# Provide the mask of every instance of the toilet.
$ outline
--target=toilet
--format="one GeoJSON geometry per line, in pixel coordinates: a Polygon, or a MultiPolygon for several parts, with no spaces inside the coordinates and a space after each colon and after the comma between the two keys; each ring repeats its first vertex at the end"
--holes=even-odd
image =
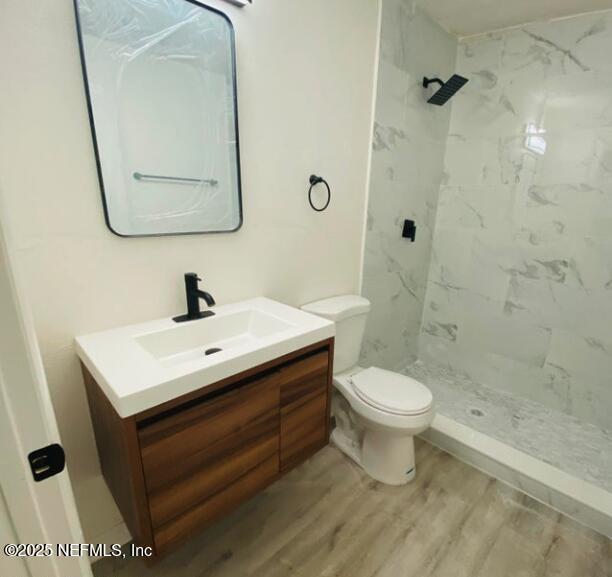
{"type": "Polygon", "coordinates": [[[302,306],[302,310],[334,321],[336,328],[334,360],[334,380],[335,393],[332,403],[332,411],[336,419],[336,427],[332,433],[332,442],[366,471],[373,478],[388,485],[402,485],[414,479],[416,473],[413,437],[428,428],[434,418],[433,397],[428,388],[410,377],[376,367],[360,368],[358,363],[370,302],[361,296],[346,295],[321,300],[302,306]]]}

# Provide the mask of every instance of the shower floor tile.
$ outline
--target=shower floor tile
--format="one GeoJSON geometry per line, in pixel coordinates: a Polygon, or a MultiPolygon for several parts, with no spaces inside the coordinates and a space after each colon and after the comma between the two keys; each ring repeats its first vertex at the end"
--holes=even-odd
{"type": "Polygon", "coordinates": [[[475,383],[465,376],[453,373],[446,368],[434,366],[417,361],[404,369],[404,373],[427,385],[433,393],[437,412],[509,445],[570,474],[612,492],[612,433],[532,401],[475,383]]]}

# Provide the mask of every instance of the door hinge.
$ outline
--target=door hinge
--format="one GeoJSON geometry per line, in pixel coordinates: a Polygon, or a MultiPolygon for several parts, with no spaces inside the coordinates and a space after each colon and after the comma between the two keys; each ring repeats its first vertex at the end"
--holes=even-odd
{"type": "Polygon", "coordinates": [[[28,455],[28,459],[33,475],[34,481],[39,482],[57,474],[63,471],[65,466],[65,454],[63,448],[58,444],[52,444],[48,446],[34,451],[28,455]]]}

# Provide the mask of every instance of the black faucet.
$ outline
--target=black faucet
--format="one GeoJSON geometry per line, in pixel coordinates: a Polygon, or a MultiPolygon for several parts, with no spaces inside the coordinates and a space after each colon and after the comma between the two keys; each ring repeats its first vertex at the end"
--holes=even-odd
{"type": "Polygon", "coordinates": [[[198,288],[198,282],[202,280],[195,273],[187,273],[184,275],[187,306],[187,314],[172,318],[176,322],[184,322],[199,319],[215,315],[212,310],[200,311],[200,299],[204,299],[209,307],[216,305],[214,298],[209,293],[198,288]]]}

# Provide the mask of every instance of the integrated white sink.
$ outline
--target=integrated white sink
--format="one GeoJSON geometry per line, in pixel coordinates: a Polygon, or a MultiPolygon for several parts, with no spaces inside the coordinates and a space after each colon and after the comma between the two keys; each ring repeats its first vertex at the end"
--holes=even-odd
{"type": "Polygon", "coordinates": [[[232,350],[252,346],[257,347],[257,343],[268,337],[290,331],[294,326],[279,318],[255,309],[250,309],[180,324],[171,328],[136,337],[136,342],[146,350],[164,366],[169,366],[200,359],[205,356],[225,351],[238,352],[232,350]]]}
{"type": "Polygon", "coordinates": [[[266,298],[255,299],[214,308],[215,316],[178,324],[169,318],[76,337],[77,354],[104,391],[120,416],[127,417],[309,345],[334,336],[334,323],[266,298]]]}

